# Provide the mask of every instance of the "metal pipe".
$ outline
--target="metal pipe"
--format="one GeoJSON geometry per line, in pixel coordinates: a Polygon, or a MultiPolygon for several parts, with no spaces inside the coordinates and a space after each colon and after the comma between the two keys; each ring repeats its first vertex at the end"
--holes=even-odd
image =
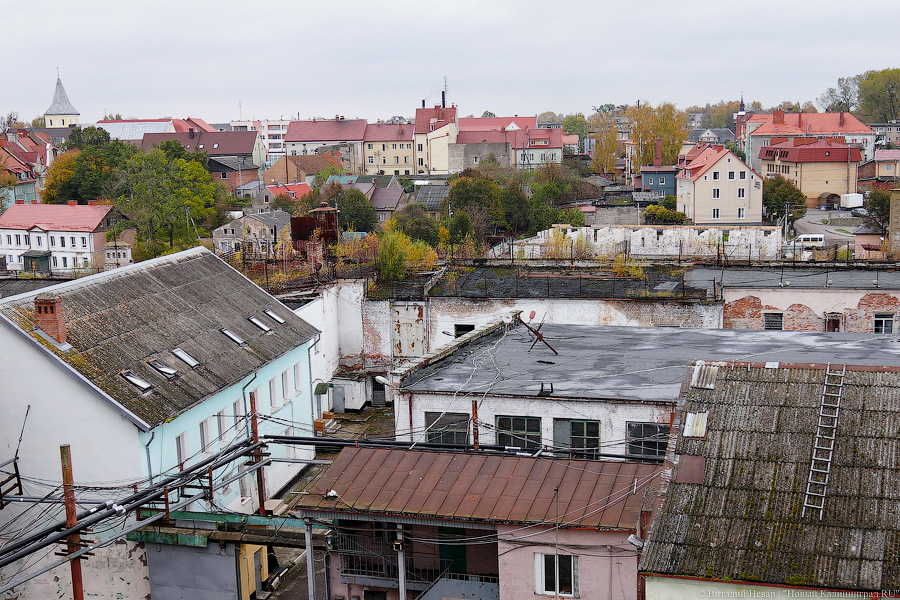
{"type": "Polygon", "coordinates": [[[149,440],[145,446],[146,457],[147,461],[148,475],[149,483],[153,486],[153,479],[151,459],[150,452],[150,445],[153,441],[155,437],[155,431],[151,431],[151,436],[149,440]]]}
{"type": "Polygon", "coordinates": [[[406,574],[405,551],[403,539],[402,524],[397,524],[397,538],[398,568],[399,600],[406,600],[407,595],[406,584],[406,574]]]}
{"type": "MultiPolygon", "coordinates": [[[[313,548],[311,518],[304,519],[305,531],[306,562],[308,586],[308,598],[316,598],[316,589],[313,548]]],[[[326,572],[326,578],[329,576],[326,572]]]]}

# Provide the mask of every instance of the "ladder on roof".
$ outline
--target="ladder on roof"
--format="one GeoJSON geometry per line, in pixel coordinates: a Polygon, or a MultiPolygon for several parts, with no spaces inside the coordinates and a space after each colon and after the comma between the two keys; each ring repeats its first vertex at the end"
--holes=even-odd
{"type": "Polygon", "coordinates": [[[819,519],[823,519],[825,498],[830,477],[836,437],[836,433],[842,397],[846,365],[839,371],[833,370],[828,362],[825,374],[825,379],[818,417],[818,421],[802,514],[803,518],[808,513],[813,514],[817,510],[819,519]]]}

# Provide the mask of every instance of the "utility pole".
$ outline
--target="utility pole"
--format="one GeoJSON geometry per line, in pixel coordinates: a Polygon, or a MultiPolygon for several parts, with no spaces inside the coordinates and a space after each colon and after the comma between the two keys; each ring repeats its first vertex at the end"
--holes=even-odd
{"type": "MultiPolygon", "coordinates": [[[[256,402],[256,392],[250,392],[251,426],[252,435],[254,445],[259,442],[258,422],[256,402]]],[[[265,515],[265,490],[263,472],[262,467],[258,467],[256,471],[259,511],[259,515],[265,515]]],[[[258,464],[262,462],[262,451],[258,446],[253,452],[253,464],[258,464]]]]}
{"type": "Polygon", "coordinates": [[[472,417],[473,439],[473,446],[475,451],[479,451],[479,440],[478,417],[478,410],[477,399],[472,399],[472,417]]]}
{"type": "MultiPolygon", "coordinates": [[[[66,527],[71,528],[77,524],[76,508],[73,484],[73,472],[69,445],[61,445],[60,450],[66,520],[66,527]]],[[[80,558],[74,558],[70,563],[74,600],[83,600],[84,596],[83,589],[83,583],[80,558]]],[[[80,536],[77,532],[68,536],[67,542],[67,553],[72,554],[81,548],[80,536]]]]}

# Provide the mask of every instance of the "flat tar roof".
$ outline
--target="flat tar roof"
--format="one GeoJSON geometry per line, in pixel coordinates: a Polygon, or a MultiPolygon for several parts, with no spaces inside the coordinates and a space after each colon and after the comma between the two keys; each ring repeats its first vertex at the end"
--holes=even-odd
{"type": "Polygon", "coordinates": [[[753,269],[714,269],[700,268],[689,270],[685,273],[686,285],[700,287],[708,286],[711,280],[721,281],[726,289],[751,289],[781,287],[788,289],[859,289],[876,291],[880,289],[896,290],[900,289],[900,271],[869,270],[857,269],[787,268],[783,269],[770,267],[753,269]]]}
{"type": "Polygon", "coordinates": [[[693,359],[748,362],[819,363],[900,367],[900,336],[893,335],[651,327],[629,327],[545,324],[540,331],[560,355],[555,354],[539,341],[522,325],[506,327],[462,346],[450,355],[406,377],[401,389],[418,392],[523,396],[538,396],[542,385],[546,391],[552,383],[550,397],[592,400],[599,399],[662,402],[676,402],[687,363],[693,359]]]}

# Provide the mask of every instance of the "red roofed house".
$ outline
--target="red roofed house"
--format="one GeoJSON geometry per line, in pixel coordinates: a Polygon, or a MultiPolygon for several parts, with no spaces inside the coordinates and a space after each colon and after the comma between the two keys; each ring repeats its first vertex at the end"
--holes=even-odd
{"type": "Polygon", "coordinates": [[[762,174],[768,177],[783,176],[797,186],[807,197],[807,207],[812,208],[839,203],[841,194],[855,193],[857,186],[857,167],[863,155],[859,147],[843,143],[842,138],[832,138],[822,139],[806,137],[798,137],[782,141],[778,138],[772,138],[772,144],[761,147],[759,153],[762,174]]]}
{"type": "Polygon", "coordinates": [[[0,256],[7,270],[24,271],[56,272],[80,269],[101,268],[104,263],[103,248],[106,243],[106,232],[118,219],[118,214],[111,205],[101,205],[13,204],[0,217],[0,256]]]}
{"type": "Polygon", "coordinates": [[[900,177],[900,149],[879,149],[875,151],[874,159],[860,164],[858,172],[858,186],[859,190],[888,189],[895,187],[900,177]]]}
{"type": "Polygon", "coordinates": [[[380,123],[366,125],[364,140],[364,174],[369,175],[382,175],[386,174],[401,175],[409,175],[415,173],[415,154],[413,148],[414,125],[410,124],[385,124],[380,123]]]}
{"type": "Polygon", "coordinates": [[[861,148],[867,161],[874,157],[876,133],[850,113],[786,113],[782,111],[774,111],[768,118],[757,125],[756,119],[762,115],[755,115],[747,124],[747,133],[745,137],[745,152],[755,170],[760,171],[759,149],[763,146],[771,144],[773,138],[789,139],[798,137],[805,138],[843,138],[844,143],[856,145],[861,148]]]}
{"type": "Polygon", "coordinates": [[[261,167],[265,164],[266,154],[265,147],[256,131],[206,131],[191,127],[187,132],[161,133],[145,133],[142,139],[141,148],[147,150],[160,145],[166,140],[175,139],[189,152],[205,151],[210,158],[217,158],[232,157],[238,160],[242,167],[255,172],[253,179],[257,179],[262,173],[261,167]]]}
{"type": "Polygon", "coordinates": [[[35,203],[39,201],[39,196],[36,189],[36,183],[37,177],[34,167],[21,157],[21,152],[10,144],[4,145],[0,142],[0,183],[8,183],[6,189],[0,188],[0,210],[12,204],[35,203]]]}
{"type": "Polygon", "coordinates": [[[360,174],[363,161],[363,154],[362,149],[367,125],[365,119],[352,119],[348,120],[341,116],[331,120],[292,121],[288,127],[285,137],[285,147],[288,156],[297,156],[317,153],[318,149],[333,146],[342,146],[344,150],[342,154],[344,168],[349,169],[351,173],[360,174]]]}
{"type": "Polygon", "coordinates": [[[462,130],[458,133],[456,143],[450,144],[450,172],[459,172],[466,168],[477,167],[482,160],[491,154],[502,165],[531,170],[550,163],[561,163],[563,156],[563,131],[559,129],[519,129],[501,130],[462,130]]]}
{"type": "Polygon", "coordinates": [[[487,452],[409,450],[397,448],[346,447],[294,507],[308,523],[326,524],[330,531],[327,540],[332,559],[327,568],[329,597],[398,599],[401,586],[421,599],[472,598],[488,600],[556,597],[629,600],[638,598],[637,574],[640,551],[628,540],[646,537],[657,499],[660,465],[623,462],[544,458],[487,452]]]}
{"type": "Polygon", "coordinates": [[[700,145],[694,152],[680,159],[681,172],[676,179],[677,210],[684,213],[695,225],[718,226],[762,225],[762,178],[736,155],[722,146],[700,145]]]}
{"type": "Polygon", "coordinates": [[[459,129],[457,121],[457,108],[453,106],[449,108],[437,105],[433,108],[425,108],[423,100],[423,107],[416,110],[414,129],[415,172],[421,174],[449,174],[449,145],[456,142],[456,137],[459,129]]]}
{"type": "Polygon", "coordinates": [[[305,183],[295,183],[291,184],[264,186],[251,203],[249,211],[245,211],[245,213],[254,214],[269,212],[273,210],[272,206],[279,195],[286,195],[293,199],[300,199],[310,192],[312,188],[305,183]]]}

